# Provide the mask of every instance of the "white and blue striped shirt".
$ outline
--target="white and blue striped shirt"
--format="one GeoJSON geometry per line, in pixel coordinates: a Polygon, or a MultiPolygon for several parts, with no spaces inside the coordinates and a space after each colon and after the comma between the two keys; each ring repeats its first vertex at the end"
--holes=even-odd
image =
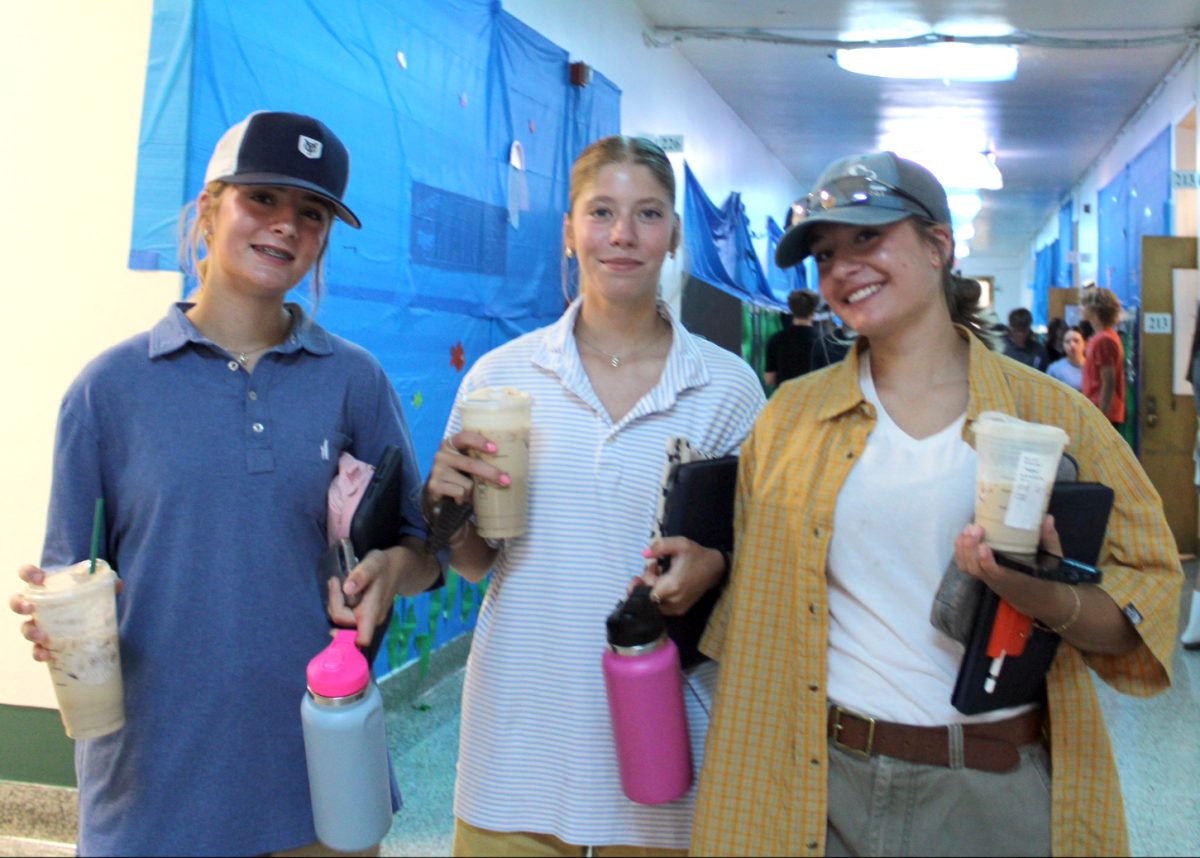
{"type": "MultiPolygon", "coordinates": [[[[524,536],[503,542],[478,620],[464,685],[455,815],[486,830],[547,833],[577,845],[631,845],[683,849],[689,843],[695,788],[679,800],[658,807],[635,804],[621,790],[600,662],[606,645],[605,618],[625,595],[629,580],[640,572],[653,523],[669,438],[685,437],[707,457],[735,453],[765,401],[760,384],[749,366],[734,354],[687,332],[661,303],[658,311],[672,324],[674,339],[659,383],[616,423],[594,393],[572,335],[582,298],[554,324],[522,336],[484,356],[465,377],[457,396],[488,386],[514,386],[531,394],[533,401],[530,447],[529,528],[524,536]]],[[[699,771],[716,668],[710,661],[689,670],[688,714],[695,767],[699,771]]],[[[447,436],[459,430],[458,403],[448,423],[447,436]]]]}

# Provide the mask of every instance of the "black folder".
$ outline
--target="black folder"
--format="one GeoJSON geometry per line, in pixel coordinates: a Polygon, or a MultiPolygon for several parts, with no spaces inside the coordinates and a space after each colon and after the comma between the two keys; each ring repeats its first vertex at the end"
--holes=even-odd
{"type": "MultiPolygon", "coordinates": [[[[663,535],[688,537],[702,546],[731,553],[734,543],[733,522],[737,467],[737,456],[727,456],[714,459],[702,459],[678,465],[665,501],[663,535]]],[[[686,668],[708,659],[697,648],[712,611],[723,590],[724,583],[708,591],[685,615],[666,618],[668,634],[679,650],[682,666],[686,668]]]]}
{"type": "MultiPolygon", "coordinates": [[[[395,445],[387,445],[379,460],[352,517],[349,529],[354,555],[359,561],[372,550],[383,550],[398,544],[402,522],[401,505],[404,479],[402,449],[395,445]]],[[[323,602],[327,600],[328,577],[338,577],[343,583],[349,570],[341,567],[337,558],[338,546],[330,546],[322,558],[317,571],[318,582],[323,602]]],[[[369,664],[373,665],[394,611],[394,603],[389,609],[387,615],[377,628],[366,653],[369,664]]],[[[429,589],[444,585],[444,579],[440,576],[429,589]]]]}
{"type": "MultiPolygon", "coordinates": [[[[1006,656],[993,692],[987,693],[984,686],[992,660],[986,653],[1000,599],[990,588],[984,586],[950,702],[963,714],[975,714],[1044,700],[1045,680],[1061,640],[1058,634],[1035,626],[1020,657],[1006,656]]],[[[1061,482],[1054,485],[1048,511],[1054,517],[1065,557],[1092,565],[1098,563],[1114,498],[1113,489],[1098,483],[1078,482],[1061,482]]]]}

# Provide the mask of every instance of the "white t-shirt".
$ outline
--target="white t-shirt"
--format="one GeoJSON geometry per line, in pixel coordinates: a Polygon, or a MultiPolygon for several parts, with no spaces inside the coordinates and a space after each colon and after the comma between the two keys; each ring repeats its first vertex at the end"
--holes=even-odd
{"type": "Polygon", "coordinates": [[[829,699],[852,710],[888,721],[926,726],[997,720],[1029,707],[965,716],[949,702],[965,646],[936,629],[929,620],[934,595],[953,554],[954,539],[974,517],[976,453],[962,437],[965,413],[930,437],[915,440],[895,424],[880,401],[871,379],[869,353],[860,355],[860,384],[865,399],[875,407],[878,420],[839,494],[828,561],[830,627],[828,657],[829,699]]]}
{"type": "MultiPolygon", "coordinates": [[[[605,618],[626,595],[627,582],[641,571],[654,520],[669,437],[685,437],[706,456],[735,454],[765,401],[760,383],[742,358],[689,333],[672,320],[674,340],[660,381],[624,418],[614,423],[595,395],[571,335],[580,304],[577,300],[557,323],[525,335],[485,355],[465,376],[458,395],[486,386],[511,385],[532,394],[528,533],[503,543],[482,605],[468,662],[464,691],[454,813],[466,822],[488,830],[549,833],[575,845],[635,845],[682,849],[689,844],[695,792],[665,805],[647,806],[630,801],[621,791],[601,666],[606,643],[605,618]]],[[[695,771],[699,772],[717,666],[709,661],[690,670],[685,695],[695,771]]],[[[459,417],[456,403],[446,434],[458,431],[459,417]]]]}

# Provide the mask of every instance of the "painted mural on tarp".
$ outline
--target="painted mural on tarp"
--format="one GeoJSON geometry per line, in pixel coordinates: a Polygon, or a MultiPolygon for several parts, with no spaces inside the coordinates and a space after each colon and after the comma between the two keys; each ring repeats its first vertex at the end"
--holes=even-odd
{"type": "MultiPolygon", "coordinates": [[[[138,155],[138,174],[129,264],[134,269],[177,270],[178,211],[199,193],[208,157],[221,133],[255,109],[289,110],[319,117],[345,142],[352,158],[346,203],[364,222],[360,232],[337,225],[332,231],[317,319],[327,328],[365,347],[380,359],[404,403],[422,469],[429,468],[462,374],[487,350],[557,318],[564,306],[561,278],[561,237],[571,163],[588,142],[619,131],[619,90],[597,71],[586,88],[569,84],[569,54],[514,18],[494,0],[379,0],[369,3],[297,3],[292,0],[156,0],[138,155]]],[[[452,576],[445,590],[398,602],[390,639],[380,652],[386,668],[399,665],[473,626],[483,589],[452,576]]]]}

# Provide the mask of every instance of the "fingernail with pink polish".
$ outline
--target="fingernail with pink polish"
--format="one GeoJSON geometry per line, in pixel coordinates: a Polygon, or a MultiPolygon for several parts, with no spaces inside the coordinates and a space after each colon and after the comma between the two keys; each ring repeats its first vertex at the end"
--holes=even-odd
{"type": "Polygon", "coordinates": [[[502,474],[499,479],[499,483],[503,486],[509,486],[512,481],[508,474],[502,474]]]}
{"type": "Polygon", "coordinates": [[[642,553],[643,558],[649,558],[653,556],[653,552],[647,547],[642,553]]]}
{"type": "Polygon", "coordinates": [[[488,442],[486,446],[487,452],[492,453],[497,452],[498,448],[496,444],[492,442],[488,442]]]}

